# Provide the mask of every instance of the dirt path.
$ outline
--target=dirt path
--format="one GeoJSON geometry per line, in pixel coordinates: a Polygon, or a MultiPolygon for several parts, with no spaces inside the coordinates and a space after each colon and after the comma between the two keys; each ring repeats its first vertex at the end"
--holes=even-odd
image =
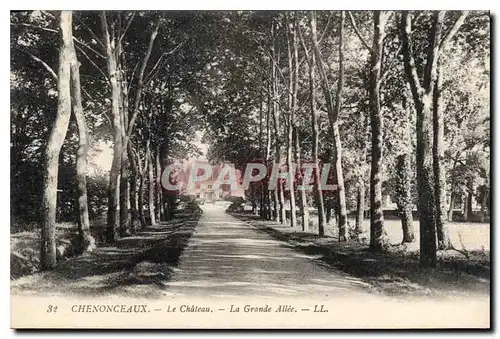
{"type": "Polygon", "coordinates": [[[207,296],[228,297],[251,296],[255,297],[306,296],[315,296],[322,297],[336,295],[370,293],[370,285],[343,273],[322,267],[322,263],[313,256],[304,254],[294,250],[285,242],[277,240],[230,215],[226,214],[223,206],[208,204],[203,206],[203,214],[195,231],[181,257],[179,265],[169,282],[166,291],[169,296],[207,296]]]}
{"type": "Polygon", "coordinates": [[[40,273],[18,279],[12,282],[11,291],[16,294],[85,295],[117,295],[156,296],[160,294],[170,296],[202,296],[235,297],[246,296],[261,297],[310,296],[325,297],[337,295],[374,293],[368,284],[341,272],[326,268],[315,256],[304,254],[294,250],[285,242],[277,240],[224,212],[224,206],[207,204],[200,219],[186,216],[171,223],[163,223],[149,228],[134,236],[122,239],[115,246],[99,248],[95,251],[64,262],[52,271],[40,273]]]}
{"type": "MultiPolygon", "coordinates": [[[[190,310],[179,318],[179,327],[209,325],[214,321],[212,311],[240,326],[249,327],[248,319],[253,319],[255,325],[274,324],[269,315],[262,314],[232,313],[233,303],[242,307],[284,304],[300,308],[292,311],[310,314],[318,326],[327,328],[392,327],[487,327],[489,323],[489,297],[460,298],[452,300],[420,298],[403,300],[377,293],[371,284],[323,264],[318,256],[302,253],[284,241],[274,239],[268,234],[224,212],[224,206],[205,205],[200,218],[189,215],[170,223],[165,223],[151,227],[135,236],[123,239],[114,246],[103,248],[65,262],[52,271],[27,276],[11,282],[11,291],[18,305],[34,302],[30,296],[47,297],[69,315],[75,302],[107,304],[126,301],[147,304],[157,315],[155,319],[170,319],[165,312],[169,304],[175,307],[207,307],[203,322],[194,321],[190,310]],[[319,304],[326,304],[329,313],[315,313],[319,304]]],[[[148,324],[158,326],[158,320],[131,314],[120,326],[142,327],[148,324]]],[[[110,325],[116,315],[103,313],[90,319],[92,324],[110,325]]],[[[283,326],[298,327],[301,313],[291,319],[288,313],[283,315],[283,326]]],[[[40,303],[45,303],[46,299],[34,298],[40,303]]],[[[38,311],[45,312],[44,308],[36,306],[38,311]]],[[[224,322],[222,327],[227,328],[228,323],[224,322]]]]}

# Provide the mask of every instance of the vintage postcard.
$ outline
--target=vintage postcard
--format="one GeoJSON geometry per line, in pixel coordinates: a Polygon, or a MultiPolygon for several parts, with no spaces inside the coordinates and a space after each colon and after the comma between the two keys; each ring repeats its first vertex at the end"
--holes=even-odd
{"type": "Polygon", "coordinates": [[[10,259],[11,327],[15,329],[200,329],[466,329],[490,329],[491,284],[490,231],[491,200],[490,13],[486,11],[350,11],[346,10],[214,11],[197,10],[175,11],[58,11],[34,10],[10,12],[10,154],[11,186],[10,259]]]}

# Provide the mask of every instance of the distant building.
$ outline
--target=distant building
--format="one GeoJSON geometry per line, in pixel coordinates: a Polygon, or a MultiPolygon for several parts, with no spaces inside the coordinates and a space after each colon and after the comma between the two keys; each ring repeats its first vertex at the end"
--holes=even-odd
{"type": "MultiPolygon", "coordinates": [[[[237,191],[232,191],[230,184],[222,184],[216,189],[214,188],[214,184],[224,164],[217,165],[213,165],[213,169],[211,177],[205,180],[200,182],[196,182],[194,188],[191,189],[187,187],[187,182],[189,181],[191,166],[193,163],[191,161],[185,169],[181,180],[185,188],[184,193],[185,194],[193,196],[193,195],[197,198],[206,200],[207,202],[211,202],[219,200],[229,196],[239,196],[244,197],[245,193],[239,184],[237,191]]],[[[241,176],[241,174],[237,169],[237,177],[241,176]]]]}
{"type": "Polygon", "coordinates": [[[210,202],[222,199],[225,195],[229,195],[231,193],[229,192],[223,192],[222,188],[220,188],[216,190],[213,189],[213,180],[210,179],[196,184],[195,192],[196,198],[204,199],[205,201],[210,202]]]}

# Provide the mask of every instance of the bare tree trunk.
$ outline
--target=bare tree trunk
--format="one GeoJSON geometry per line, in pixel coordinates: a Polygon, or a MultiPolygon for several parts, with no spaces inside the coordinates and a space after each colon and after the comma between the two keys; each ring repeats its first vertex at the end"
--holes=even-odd
{"type": "Polygon", "coordinates": [[[446,182],[445,173],[443,168],[444,160],[444,127],[441,92],[442,84],[442,71],[438,65],[437,73],[437,77],[434,88],[433,99],[433,150],[432,148],[433,160],[434,182],[436,201],[436,227],[438,243],[438,249],[444,250],[452,248],[447,222],[446,205],[446,193],[445,188],[446,182]]]}
{"type": "Polygon", "coordinates": [[[288,176],[287,180],[289,181],[290,188],[289,192],[290,202],[290,227],[296,227],[297,223],[296,216],[296,204],[294,183],[295,175],[295,170],[293,162],[293,158],[292,154],[293,150],[293,130],[292,121],[293,117],[290,117],[287,136],[287,158],[288,176]]]}
{"type": "MultiPolygon", "coordinates": [[[[293,141],[292,150],[294,154],[294,159],[296,166],[297,180],[303,185],[304,183],[301,168],[301,149],[299,135],[299,131],[296,119],[296,112],[298,108],[297,97],[299,86],[299,68],[298,47],[299,21],[297,16],[295,13],[293,20],[293,27],[289,27],[292,32],[292,43],[293,75],[291,87],[292,89],[292,110],[294,114],[292,121],[293,128],[292,133],[292,137],[293,141]]],[[[299,208],[301,219],[302,231],[308,232],[309,228],[309,212],[307,202],[307,195],[305,190],[300,190],[299,194],[299,208]]]]}
{"type": "Polygon", "coordinates": [[[466,191],[463,195],[464,199],[463,200],[463,217],[464,221],[466,221],[470,218],[469,217],[468,211],[469,213],[468,206],[469,195],[466,191]]]}
{"type": "MultiPolygon", "coordinates": [[[[316,195],[316,201],[318,213],[318,232],[319,236],[324,236],[326,224],[324,204],[323,197],[323,193],[321,189],[321,180],[319,166],[318,148],[319,144],[319,131],[318,118],[316,108],[315,76],[315,53],[309,53],[304,41],[301,36],[301,41],[303,45],[304,52],[306,53],[306,59],[308,60],[309,80],[309,86],[311,121],[313,143],[312,144],[312,155],[314,167],[313,173],[314,179],[314,184],[316,195]]],[[[315,26],[315,20],[312,14],[310,16],[310,22],[311,26],[315,26]]],[[[300,35],[300,28],[299,33],[300,35]]]]}
{"type": "Polygon", "coordinates": [[[489,171],[487,171],[486,180],[484,185],[484,189],[483,198],[481,204],[481,222],[484,223],[486,219],[487,209],[489,210],[488,205],[489,207],[489,203],[490,197],[489,199],[490,194],[489,185],[489,171]]]}
{"type": "Polygon", "coordinates": [[[280,222],[281,224],[285,224],[287,219],[286,216],[286,211],[284,197],[284,184],[278,182],[278,188],[279,186],[278,194],[279,202],[280,222]]]}
{"type": "Polygon", "coordinates": [[[403,235],[402,243],[409,243],[415,240],[413,225],[413,217],[412,213],[413,209],[412,186],[412,178],[414,174],[411,164],[411,154],[414,152],[410,136],[411,136],[411,108],[408,104],[406,93],[403,97],[404,127],[405,133],[408,137],[405,141],[405,149],[404,153],[397,156],[396,161],[396,191],[397,205],[401,220],[403,235]]]}
{"type": "Polygon", "coordinates": [[[328,197],[324,198],[324,203],[326,215],[326,223],[329,225],[332,218],[332,216],[333,202],[331,197],[328,197]]]}
{"type": "Polygon", "coordinates": [[[141,164],[141,160],[138,151],[137,155],[137,159],[139,174],[139,180],[138,203],[138,214],[141,226],[144,229],[147,225],[145,218],[144,209],[144,198],[146,182],[146,173],[149,167],[148,162],[147,154],[146,153],[144,169],[141,164]]]}
{"type": "Polygon", "coordinates": [[[260,194],[261,192],[260,199],[260,214],[259,214],[262,219],[266,219],[267,212],[266,199],[266,193],[265,188],[266,190],[265,183],[263,182],[261,182],[261,189],[260,194]]]}
{"type": "MultiPolygon", "coordinates": [[[[263,144],[264,138],[264,111],[263,107],[264,103],[263,88],[260,89],[259,104],[260,102],[259,109],[259,160],[264,160],[265,157],[263,144]]],[[[260,180],[259,185],[259,214],[260,218],[264,218],[265,212],[265,203],[264,186],[264,182],[260,180]]]]}
{"type": "Polygon", "coordinates": [[[165,220],[165,213],[163,203],[162,191],[161,182],[161,170],[160,155],[160,151],[159,147],[158,147],[155,153],[155,163],[156,175],[155,179],[156,195],[156,219],[159,223],[161,220],[165,220]]]}
{"type": "Polygon", "coordinates": [[[370,70],[370,106],[371,120],[372,152],[370,182],[370,207],[371,211],[370,238],[370,247],[372,251],[382,251],[386,250],[389,244],[386,230],[384,224],[383,208],[382,185],[383,142],[384,141],[383,132],[384,127],[380,101],[380,90],[383,44],[385,33],[385,25],[389,16],[387,12],[374,11],[374,33],[371,53],[370,70]]]}
{"type": "Polygon", "coordinates": [[[357,203],[356,220],[355,233],[358,235],[362,233],[363,233],[364,209],[365,211],[365,198],[366,192],[364,180],[361,180],[358,186],[357,199],[357,203]]]}
{"type": "Polygon", "coordinates": [[[338,121],[341,109],[342,98],[342,94],[344,83],[343,41],[343,30],[345,19],[345,12],[341,11],[341,19],[339,22],[339,73],[335,103],[331,91],[326,72],[323,66],[323,61],[319,47],[316,29],[316,14],[312,11],[309,12],[312,44],[313,50],[317,61],[317,65],[321,79],[321,84],[326,101],[326,105],[331,129],[333,134],[333,156],[335,175],[337,182],[337,193],[339,208],[339,218],[338,222],[339,232],[339,241],[346,241],[347,219],[347,213],[345,193],[345,187],[342,166],[342,149],[338,121]]]}
{"type": "Polygon", "coordinates": [[[294,182],[295,176],[295,169],[293,166],[293,147],[294,141],[293,137],[295,125],[296,94],[295,90],[296,86],[295,80],[295,63],[297,62],[296,55],[296,42],[295,31],[290,25],[289,16],[287,12],[286,16],[287,28],[287,34],[288,66],[289,70],[288,85],[288,115],[287,138],[287,151],[288,183],[290,188],[289,192],[290,214],[290,225],[293,229],[297,224],[296,208],[295,187],[294,182]],[[290,42],[289,31],[292,35],[292,42],[290,42]]]}
{"type": "Polygon", "coordinates": [[[119,200],[119,188],[118,184],[120,172],[122,166],[121,162],[122,156],[122,127],[120,107],[121,95],[118,79],[118,70],[114,42],[111,41],[105,12],[101,12],[101,22],[106,48],[106,58],[108,70],[108,75],[111,86],[111,97],[113,133],[113,159],[109,177],[108,196],[107,226],[106,237],[107,242],[110,243],[117,240],[117,231],[119,220],[118,211],[117,211],[119,200]]]}
{"type": "Polygon", "coordinates": [[[461,153],[462,152],[458,151],[455,156],[452,167],[450,173],[451,180],[450,189],[450,203],[448,209],[448,217],[447,221],[452,223],[453,219],[453,212],[455,203],[456,195],[454,192],[455,186],[455,170],[461,153]]]}
{"type": "Polygon", "coordinates": [[[137,230],[136,224],[137,225],[139,221],[138,206],[138,193],[137,189],[139,176],[140,176],[136,156],[135,158],[132,149],[132,145],[133,144],[129,143],[128,148],[128,155],[130,160],[131,166],[131,173],[129,186],[130,188],[130,197],[129,195],[130,200],[131,218],[131,230],[134,234],[137,230]]]}
{"type": "Polygon", "coordinates": [[[408,77],[417,113],[416,125],[417,137],[416,162],[419,199],[420,231],[420,267],[436,267],[437,258],[436,231],[436,202],[432,153],[433,135],[432,116],[433,88],[437,74],[437,66],[442,23],[444,16],[442,12],[434,13],[434,21],[427,51],[427,61],[425,66],[423,84],[419,80],[412,49],[411,35],[411,17],[408,12],[404,11],[402,17],[403,43],[403,50],[405,65],[405,71],[408,77]]]}
{"type": "Polygon", "coordinates": [[[403,234],[403,238],[402,243],[409,243],[415,241],[413,226],[412,208],[411,181],[411,173],[410,154],[406,153],[398,155],[396,162],[396,170],[397,188],[396,186],[397,204],[401,218],[403,234]]]}
{"type": "Polygon", "coordinates": [[[431,114],[430,109],[430,104],[431,98],[424,100],[424,106],[417,110],[417,176],[419,195],[420,245],[420,262],[423,267],[435,267],[437,258],[436,255],[436,213],[435,209],[436,203],[433,179],[431,146],[432,140],[432,131],[430,119],[431,114]]]}
{"type": "Polygon", "coordinates": [[[126,152],[122,152],[122,159],[121,164],[122,164],[119,183],[120,183],[119,195],[120,211],[119,232],[121,237],[129,236],[131,234],[130,229],[129,203],[129,165],[130,167],[128,156],[126,152]]]}
{"type": "Polygon", "coordinates": [[[148,190],[149,195],[148,196],[148,201],[150,221],[152,225],[156,225],[155,210],[155,182],[153,172],[154,174],[154,161],[150,147],[148,142],[146,153],[146,157],[148,158],[148,181],[149,185],[148,190]]]}
{"type": "Polygon", "coordinates": [[[436,204],[439,198],[435,191],[435,181],[440,179],[434,177],[433,156],[433,117],[432,110],[434,90],[438,74],[439,57],[446,44],[462,25],[467,15],[466,11],[462,13],[442,40],[441,35],[446,12],[442,11],[433,13],[433,24],[427,48],[426,62],[424,66],[422,82],[420,80],[413,53],[413,43],[411,39],[411,16],[407,11],[403,11],[401,25],[403,36],[403,50],[405,70],[412,93],[417,113],[416,129],[417,133],[417,152],[416,156],[419,199],[420,229],[420,267],[436,267],[437,256],[436,233],[437,218],[441,217],[436,214],[436,204]]]}
{"type": "Polygon", "coordinates": [[[255,185],[251,183],[250,186],[251,196],[252,210],[252,214],[256,215],[258,214],[257,209],[257,197],[255,185]]]}
{"type": "MultiPolygon", "coordinates": [[[[130,162],[128,156],[127,129],[129,124],[128,107],[128,95],[125,75],[127,71],[123,69],[123,62],[124,58],[122,46],[120,39],[114,39],[115,53],[117,61],[118,75],[118,83],[120,94],[120,102],[119,107],[121,122],[122,145],[121,156],[121,163],[119,183],[120,186],[119,191],[119,231],[120,237],[130,236],[131,232],[130,228],[131,220],[129,213],[129,194],[130,196],[129,176],[130,162]]],[[[118,14],[118,21],[122,17],[118,14]]],[[[117,27],[117,35],[120,27],[117,27]]]]}
{"type": "MultiPolygon", "coordinates": [[[[280,134],[279,114],[280,112],[278,103],[278,91],[277,87],[276,66],[273,60],[276,60],[276,57],[274,45],[274,26],[273,24],[271,32],[273,43],[271,50],[272,56],[271,66],[272,70],[272,82],[273,104],[273,121],[275,136],[275,155],[274,166],[281,166],[281,149],[280,134]]],[[[279,214],[276,210],[276,221],[282,223],[282,224],[286,223],[286,213],[284,205],[284,194],[282,185],[279,181],[276,185],[274,195],[279,205],[279,214]]]]}
{"type": "MultiPolygon", "coordinates": [[[[269,85],[267,98],[266,127],[266,151],[265,162],[269,169],[270,162],[272,137],[271,132],[271,115],[272,103],[271,90],[269,85]]],[[[269,183],[266,178],[264,185],[264,197],[266,209],[266,213],[265,218],[269,220],[273,219],[272,215],[271,198],[269,190],[269,183]]]]}
{"type": "Polygon", "coordinates": [[[342,150],[339,127],[338,126],[338,120],[333,126],[334,148],[333,146],[334,156],[335,172],[337,180],[337,194],[336,194],[338,202],[338,218],[337,222],[339,230],[339,241],[343,242],[347,240],[346,236],[347,228],[347,212],[344,180],[342,166],[342,150]]]}
{"type": "Polygon", "coordinates": [[[72,42],[72,15],[71,11],[61,11],[59,25],[61,33],[59,59],[58,82],[57,86],[58,92],[58,100],[57,113],[53,128],[51,130],[45,154],[45,158],[43,200],[40,261],[41,269],[45,270],[54,268],[57,260],[56,251],[56,220],[57,198],[58,172],[59,155],[67,132],[71,115],[70,71],[71,55],[70,47],[72,42]]]}
{"type": "Polygon", "coordinates": [[[466,219],[464,220],[468,221],[472,220],[474,215],[473,212],[472,206],[473,194],[473,190],[474,184],[472,179],[469,179],[467,187],[468,188],[466,209],[467,215],[466,219]]]}
{"type": "Polygon", "coordinates": [[[367,120],[366,114],[363,111],[360,116],[361,125],[365,133],[362,134],[362,147],[360,156],[359,160],[360,174],[358,178],[357,191],[357,207],[356,218],[355,233],[357,237],[364,232],[363,224],[365,215],[366,184],[366,178],[367,164],[366,162],[368,145],[369,141],[367,137],[368,132],[370,131],[370,127],[367,120]]]}
{"type": "Polygon", "coordinates": [[[73,42],[71,39],[71,86],[70,88],[73,111],[78,128],[79,136],[79,143],[76,160],[76,170],[79,214],[78,223],[78,227],[80,241],[80,245],[83,251],[92,251],[95,247],[95,241],[90,234],[90,226],[88,206],[87,186],[86,177],[87,164],[88,144],[88,138],[86,122],[82,104],[79,66],[73,42]]]}
{"type": "MultiPolygon", "coordinates": [[[[452,192],[450,192],[450,204],[448,209],[448,213],[447,220],[448,222],[452,222],[453,220],[453,212],[455,201],[455,194],[452,192]]],[[[454,185],[453,179],[451,184],[452,188],[454,185]]]]}
{"type": "MultiPolygon", "coordinates": [[[[309,209],[307,201],[307,195],[305,190],[300,190],[300,209],[301,219],[302,231],[307,232],[309,231],[309,209]]],[[[301,161],[301,151],[300,142],[298,134],[298,130],[296,128],[295,133],[295,161],[298,171],[298,179],[301,185],[305,185],[304,178],[302,174],[301,167],[302,162],[301,161]]]]}

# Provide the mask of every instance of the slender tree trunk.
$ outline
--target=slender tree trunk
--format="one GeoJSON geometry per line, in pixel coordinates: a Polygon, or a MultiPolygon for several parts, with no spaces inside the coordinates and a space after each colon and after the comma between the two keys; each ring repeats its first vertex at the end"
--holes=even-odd
{"type": "Polygon", "coordinates": [[[156,173],[155,177],[156,207],[156,220],[159,222],[164,219],[165,213],[163,205],[162,189],[161,184],[161,170],[160,155],[160,151],[159,147],[158,147],[155,153],[155,167],[156,173]]]}
{"type": "Polygon", "coordinates": [[[483,197],[481,205],[481,222],[484,223],[486,219],[487,209],[489,212],[489,203],[490,197],[489,199],[490,194],[489,183],[489,178],[490,174],[488,170],[486,174],[486,179],[484,185],[484,190],[483,197]]]}
{"type": "MultiPolygon", "coordinates": [[[[164,210],[164,216],[166,221],[170,220],[174,218],[175,208],[174,203],[174,199],[178,192],[170,191],[163,187],[161,187],[164,210]]],[[[170,115],[172,112],[174,100],[170,97],[165,98],[161,97],[160,100],[162,108],[161,112],[162,112],[164,119],[164,127],[165,131],[169,131],[169,122],[171,119],[170,115]]],[[[164,137],[162,144],[160,148],[160,154],[161,174],[170,163],[169,158],[169,139],[168,134],[164,137]]],[[[160,180],[160,187],[162,185],[160,180]]]]}
{"type": "Polygon", "coordinates": [[[259,215],[263,220],[266,213],[265,199],[264,190],[264,185],[261,181],[261,186],[259,198],[259,215]]]}
{"type": "Polygon", "coordinates": [[[119,232],[121,237],[129,236],[131,234],[130,229],[129,203],[129,194],[130,196],[129,187],[129,165],[130,167],[128,156],[126,152],[122,152],[122,158],[121,165],[122,163],[120,178],[119,200],[120,206],[120,213],[119,232]]]}
{"type": "Polygon", "coordinates": [[[385,35],[385,25],[389,16],[387,12],[374,11],[374,31],[370,65],[370,108],[371,118],[372,152],[370,182],[370,207],[371,211],[370,240],[370,247],[372,251],[382,251],[386,250],[389,244],[386,230],[384,224],[383,208],[382,185],[383,144],[384,139],[383,134],[383,119],[380,101],[380,82],[383,48],[383,43],[385,35]]]}
{"type": "Polygon", "coordinates": [[[273,217],[274,221],[280,223],[279,204],[278,186],[277,184],[275,188],[272,192],[273,198],[273,217]]]}
{"type": "Polygon", "coordinates": [[[146,182],[146,173],[149,167],[148,162],[147,154],[146,152],[144,168],[142,168],[141,164],[141,160],[138,152],[137,156],[137,160],[139,173],[139,180],[138,203],[138,214],[141,226],[144,229],[147,225],[144,212],[144,198],[146,182]]]}
{"type": "Polygon", "coordinates": [[[257,215],[257,196],[255,187],[251,182],[250,186],[250,190],[252,207],[252,214],[257,215]]]}
{"type": "MultiPolygon", "coordinates": [[[[273,120],[275,139],[275,157],[274,166],[281,166],[281,152],[280,131],[279,116],[280,112],[278,103],[278,91],[277,87],[276,66],[272,60],[272,79],[273,103],[273,120]]],[[[286,213],[284,205],[284,195],[282,183],[278,179],[275,189],[274,196],[278,203],[279,207],[279,214],[277,209],[276,212],[276,221],[282,223],[282,224],[286,223],[286,213]]],[[[275,55],[276,57],[274,46],[274,27],[273,25],[271,34],[273,38],[273,42],[272,51],[273,60],[276,60],[275,55]]]]}
{"type": "Polygon", "coordinates": [[[324,203],[326,215],[326,222],[329,226],[331,219],[332,221],[332,216],[333,202],[331,197],[328,197],[324,199],[324,203]]]}
{"type": "Polygon", "coordinates": [[[455,203],[456,195],[454,192],[455,186],[455,170],[461,153],[462,152],[458,151],[455,156],[452,167],[450,173],[451,180],[450,187],[450,203],[448,209],[448,217],[447,221],[452,223],[453,219],[453,212],[455,203]]]}
{"type": "Polygon", "coordinates": [[[78,221],[80,244],[83,251],[90,251],[94,249],[95,245],[95,241],[90,234],[90,227],[87,190],[86,174],[87,166],[88,142],[87,126],[82,104],[79,66],[73,42],[71,39],[71,84],[70,88],[73,113],[78,127],[79,139],[79,143],[76,160],[76,169],[79,217],[78,221]]]}
{"type": "Polygon", "coordinates": [[[118,212],[119,194],[119,187],[118,185],[121,167],[122,151],[122,127],[120,107],[121,96],[118,78],[118,70],[114,42],[111,41],[105,12],[101,12],[101,22],[106,48],[106,58],[108,70],[108,75],[111,86],[111,110],[113,130],[113,159],[109,177],[108,196],[107,226],[106,237],[107,242],[110,243],[117,240],[117,231],[119,220],[118,212]]]}
{"type": "Polygon", "coordinates": [[[361,125],[366,132],[362,136],[362,148],[360,157],[359,161],[360,171],[360,175],[358,179],[357,206],[356,220],[355,231],[356,236],[358,236],[364,232],[363,224],[364,220],[365,212],[366,186],[366,179],[367,164],[366,162],[368,145],[369,141],[367,135],[370,129],[365,113],[361,113],[360,119],[361,121],[361,125]]]}
{"type": "Polygon", "coordinates": [[[148,192],[148,198],[149,214],[151,225],[156,225],[155,210],[155,182],[153,172],[154,174],[154,161],[150,147],[149,143],[147,146],[146,155],[148,159],[148,165],[147,169],[148,173],[148,185],[149,183],[148,192]]]}
{"type": "MultiPolygon", "coordinates": [[[[304,184],[301,168],[301,149],[299,135],[299,130],[297,124],[296,117],[298,106],[297,102],[298,102],[297,98],[299,86],[299,76],[300,72],[299,68],[298,45],[299,23],[297,15],[295,13],[293,20],[293,28],[291,25],[290,29],[292,32],[292,49],[293,71],[293,76],[291,81],[292,97],[292,110],[293,114],[292,123],[292,150],[296,167],[297,180],[300,184],[304,184]]],[[[307,196],[305,190],[300,190],[299,195],[299,208],[301,219],[302,231],[308,232],[309,228],[309,212],[307,204],[307,196]]]]}
{"type": "Polygon", "coordinates": [[[126,89],[126,77],[122,76],[126,73],[123,67],[122,61],[124,58],[121,41],[115,38],[114,42],[116,51],[118,74],[118,83],[120,94],[119,108],[121,121],[122,146],[121,155],[121,163],[119,183],[120,187],[119,192],[119,233],[121,237],[129,236],[131,233],[130,227],[131,223],[131,219],[129,214],[130,190],[129,182],[130,162],[128,154],[127,129],[129,125],[128,106],[128,93],[126,89]]]}
{"type": "MultiPolygon", "coordinates": [[[[452,192],[450,192],[450,204],[448,210],[448,217],[447,221],[450,222],[454,221],[453,220],[453,212],[455,201],[455,194],[452,192]]],[[[454,185],[454,183],[452,179],[452,188],[454,185]]]]}
{"type": "Polygon", "coordinates": [[[61,11],[59,25],[61,33],[61,37],[59,53],[59,59],[58,82],[57,86],[58,92],[58,102],[56,119],[50,134],[45,154],[45,158],[42,221],[41,238],[41,256],[40,264],[42,269],[45,270],[54,268],[57,260],[56,255],[56,220],[57,198],[58,172],[59,155],[68,129],[71,113],[70,72],[71,53],[70,48],[72,41],[72,15],[71,11],[61,11]]]}
{"type": "Polygon", "coordinates": [[[345,187],[342,166],[342,149],[338,121],[341,110],[342,98],[342,94],[344,83],[343,41],[343,30],[345,19],[345,12],[341,11],[341,19],[339,22],[339,75],[337,84],[337,88],[335,100],[335,105],[332,95],[326,72],[323,66],[323,61],[317,38],[316,25],[316,15],[311,10],[310,15],[311,36],[313,49],[317,61],[317,65],[321,79],[321,83],[326,102],[330,125],[333,135],[333,158],[335,174],[337,181],[337,192],[336,194],[339,206],[339,218],[338,222],[339,232],[339,241],[346,241],[347,221],[347,213],[345,193],[345,187]]]}
{"type": "MultiPolygon", "coordinates": [[[[264,103],[263,88],[260,89],[259,104],[259,161],[263,161],[265,157],[264,150],[264,142],[263,144],[264,138],[264,109],[263,107],[264,103]]],[[[259,183],[259,213],[260,218],[264,218],[265,212],[265,203],[264,186],[264,182],[261,180],[259,183]]]]}
{"type": "Polygon", "coordinates": [[[406,93],[403,97],[404,127],[405,133],[407,137],[405,141],[405,152],[397,156],[396,161],[396,189],[397,205],[401,220],[402,225],[403,237],[402,243],[409,243],[415,240],[413,225],[413,217],[412,212],[413,208],[412,187],[412,182],[413,172],[411,164],[411,154],[414,152],[411,140],[411,107],[408,105],[406,93]]]}
{"type": "Polygon", "coordinates": [[[364,180],[363,180],[358,184],[357,201],[356,222],[355,231],[356,235],[363,233],[364,209],[365,211],[365,198],[366,192],[364,180]]]}
{"type": "MultiPolygon", "coordinates": [[[[310,105],[311,116],[312,136],[313,141],[312,148],[312,155],[314,167],[313,173],[314,177],[314,181],[318,214],[318,232],[319,236],[324,236],[326,224],[323,194],[321,187],[321,182],[319,166],[318,147],[319,149],[319,129],[318,118],[316,108],[315,76],[315,57],[314,53],[311,53],[309,59],[309,83],[310,105]]],[[[307,52],[307,48],[303,49],[307,52]]]]}
{"type": "MultiPolygon", "coordinates": [[[[342,166],[342,150],[339,127],[338,126],[338,122],[336,122],[333,127],[334,146],[333,148],[334,154],[335,172],[337,180],[337,194],[336,194],[338,202],[338,218],[337,222],[339,230],[339,241],[342,242],[347,240],[347,211],[344,180],[342,166]]],[[[340,105],[338,109],[340,110],[340,105]]]]}
{"type": "Polygon", "coordinates": [[[294,79],[295,68],[296,58],[295,60],[296,42],[295,31],[290,25],[289,16],[287,12],[286,16],[287,28],[287,34],[288,66],[289,70],[288,85],[288,115],[287,138],[287,150],[288,184],[290,188],[289,192],[290,214],[290,225],[293,229],[297,224],[296,208],[295,187],[294,182],[295,176],[295,170],[293,160],[293,144],[294,142],[293,137],[295,122],[296,96],[295,89],[296,85],[294,79]],[[292,41],[290,41],[289,34],[289,30],[292,35],[292,41]]]}
{"type": "Polygon", "coordinates": [[[290,212],[290,225],[293,229],[297,224],[296,210],[295,187],[294,188],[295,170],[293,160],[293,130],[292,121],[289,121],[288,131],[287,148],[287,158],[288,176],[287,180],[289,181],[290,188],[289,192],[290,212]]]}
{"type": "MultiPolygon", "coordinates": [[[[309,209],[307,201],[307,195],[305,190],[300,190],[300,209],[301,219],[302,231],[307,232],[309,231],[309,209]]],[[[301,185],[305,185],[305,180],[301,170],[301,152],[300,141],[298,135],[298,131],[296,128],[295,133],[295,161],[298,171],[297,170],[298,176],[298,180],[301,185]]]]}
{"type": "Polygon", "coordinates": [[[438,243],[438,249],[444,250],[452,247],[447,223],[446,204],[446,193],[445,188],[446,182],[445,173],[443,168],[444,160],[444,120],[442,106],[441,90],[442,86],[442,71],[438,65],[437,78],[434,86],[433,103],[433,150],[432,148],[433,160],[434,182],[436,201],[436,227],[438,243]]]}
{"type": "Polygon", "coordinates": [[[469,196],[467,192],[466,191],[463,195],[463,208],[462,206],[463,213],[463,217],[464,221],[467,221],[469,218],[468,211],[469,211],[467,207],[468,205],[468,198],[469,196]]]}
{"type": "Polygon", "coordinates": [[[138,192],[137,190],[139,175],[137,160],[133,153],[131,143],[129,143],[128,148],[129,157],[131,166],[131,173],[129,186],[130,188],[130,197],[129,195],[130,200],[131,220],[131,230],[134,234],[137,230],[137,224],[139,223],[138,204],[138,192]]]}
{"type": "Polygon", "coordinates": [[[411,169],[410,154],[406,153],[398,155],[396,162],[396,173],[397,185],[396,190],[397,200],[397,204],[401,219],[403,234],[403,238],[402,243],[409,243],[415,240],[413,227],[412,208],[411,181],[411,169]]]}
{"type": "Polygon", "coordinates": [[[468,221],[472,220],[474,215],[473,212],[472,206],[473,196],[473,190],[474,184],[472,180],[470,179],[469,178],[468,187],[467,199],[466,208],[467,214],[466,221],[468,221]]]}
{"type": "Polygon", "coordinates": [[[284,183],[279,183],[278,181],[279,191],[278,189],[279,206],[280,218],[280,222],[281,224],[285,224],[287,219],[286,214],[285,202],[284,195],[284,183]]]}
{"type": "MultiPolygon", "coordinates": [[[[272,107],[271,86],[269,86],[268,91],[267,99],[266,120],[266,151],[265,162],[268,169],[270,168],[271,146],[272,141],[271,128],[271,113],[272,107]]],[[[271,194],[269,190],[269,182],[267,177],[265,182],[264,195],[265,202],[266,208],[266,219],[270,220],[272,219],[271,194]]]]}

